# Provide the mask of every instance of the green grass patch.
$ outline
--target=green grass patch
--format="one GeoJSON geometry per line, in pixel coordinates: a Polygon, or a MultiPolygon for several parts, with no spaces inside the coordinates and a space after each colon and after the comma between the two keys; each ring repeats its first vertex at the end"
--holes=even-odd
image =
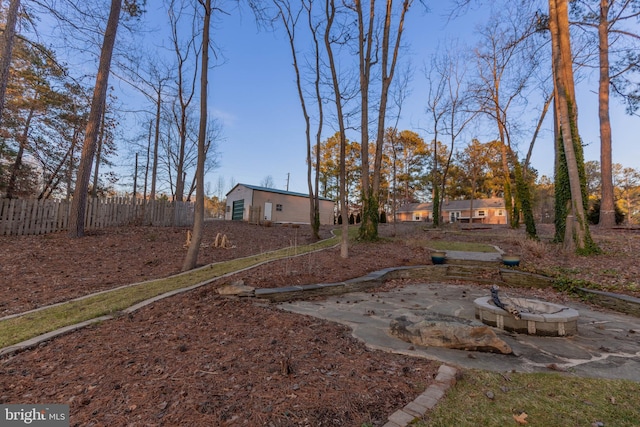
{"type": "Polygon", "coordinates": [[[444,240],[430,240],[426,242],[426,246],[433,249],[438,250],[466,251],[469,252],[481,252],[488,253],[497,252],[496,248],[490,245],[486,244],[470,242],[442,241],[444,240]]]}
{"type": "Polygon", "coordinates": [[[560,427],[600,425],[622,427],[640,426],[640,407],[637,400],[640,395],[640,384],[624,380],[589,379],[572,377],[556,374],[537,373],[533,374],[504,374],[474,370],[465,371],[464,377],[456,385],[425,419],[411,424],[416,427],[512,426],[519,425],[513,417],[519,415],[523,412],[527,414],[526,420],[530,426],[560,427]]]}
{"type": "Polygon", "coordinates": [[[308,245],[289,247],[248,257],[213,264],[168,278],[153,280],[101,293],[79,300],[67,302],[63,304],[9,319],[0,322],[0,348],[15,344],[36,336],[67,326],[75,324],[105,315],[116,313],[143,301],[168,292],[188,287],[215,279],[221,276],[266,262],[281,259],[335,246],[341,238],[338,236],[308,245]]]}

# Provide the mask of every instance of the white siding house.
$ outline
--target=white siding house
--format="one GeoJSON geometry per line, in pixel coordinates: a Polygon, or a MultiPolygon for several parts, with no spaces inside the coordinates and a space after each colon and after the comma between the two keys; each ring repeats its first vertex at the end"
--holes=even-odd
{"type": "MultiPolygon", "coordinates": [[[[240,220],[252,222],[259,222],[270,221],[276,223],[297,223],[308,224],[310,220],[310,209],[309,196],[306,194],[244,184],[237,184],[226,196],[226,203],[225,220],[240,220]]],[[[334,201],[326,198],[320,198],[320,224],[325,225],[330,225],[334,223],[334,201]]]]}

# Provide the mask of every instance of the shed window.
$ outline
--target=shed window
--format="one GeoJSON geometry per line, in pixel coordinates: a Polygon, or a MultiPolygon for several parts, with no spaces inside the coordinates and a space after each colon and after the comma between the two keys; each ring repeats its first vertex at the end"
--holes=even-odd
{"type": "Polygon", "coordinates": [[[281,212],[283,211],[283,205],[281,204],[276,204],[276,211],[281,212]]]}

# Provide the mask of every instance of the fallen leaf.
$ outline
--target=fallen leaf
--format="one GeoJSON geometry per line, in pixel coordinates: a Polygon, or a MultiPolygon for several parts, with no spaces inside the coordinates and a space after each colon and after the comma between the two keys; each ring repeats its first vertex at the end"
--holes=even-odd
{"type": "Polygon", "coordinates": [[[610,399],[610,403],[614,405],[616,404],[616,400],[615,397],[611,396],[610,399]]]}
{"type": "Polygon", "coordinates": [[[565,370],[565,369],[561,367],[554,363],[552,363],[545,366],[548,368],[548,369],[557,371],[564,372],[565,370]]]}
{"type": "Polygon", "coordinates": [[[515,415],[514,413],[513,417],[516,422],[523,425],[528,423],[525,419],[529,416],[524,412],[523,412],[519,415],[515,415]]]}

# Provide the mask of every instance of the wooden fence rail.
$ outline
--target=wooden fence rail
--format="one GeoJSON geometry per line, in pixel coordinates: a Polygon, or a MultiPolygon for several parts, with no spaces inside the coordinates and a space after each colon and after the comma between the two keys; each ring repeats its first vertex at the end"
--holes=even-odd
{"type": "MultiPolygon", "coordinates": [[[[132,224],[138,224],[158,226],[190,226],[193,222],[193,204],[188,202],[150,201],[138,199],[134,200],[125,198],[111,198],[107,199],[88,199],[87,204],[85,222],[85,229],[89,230],[94,229],[132,224]]],[[[69,222],[70,202],[57,200],[15,199],[0,199],[0,235],[28,235],[43,234],[67,230],[69,222]]]]}

